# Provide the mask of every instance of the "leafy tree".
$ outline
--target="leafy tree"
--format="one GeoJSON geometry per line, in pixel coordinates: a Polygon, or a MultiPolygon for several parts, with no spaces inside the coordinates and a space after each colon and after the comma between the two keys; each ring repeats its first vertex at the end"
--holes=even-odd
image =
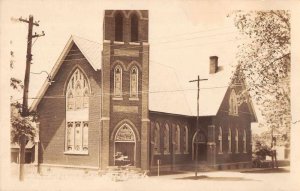
{"type": "Polygon", "coordinates": [[[241,36],[246,37],[239,46],[237,57],[238,59],[237,72],[234,78],[245,80],[247,83],[247,90],[259,106],[264,120],[261,125],[266,126],[270,135],[269,143],[272,148],[272,137],[275,135],[283,137],[289,143],[290,135],[291,114],[290,109],[290,76],[291,66],[290,62],[291,58],[290,45],[291,45],[290,32],[290,15],[289,11],[283,10],[272,10],[268,11],[235,11],[230,15],[233,16],[235,25],[240,32],[241,36]]]}
{"type": "MultiPolygon", "coordinates": [[[[36,119],[36,115],[35,113],[31,113],[27,116],[24,117],[21,115],[22,111],[22,104],[16,101],[13,101],[13,99],[11,96],[11,143],[16,143],[21,146],[20,147],[19,151],[20,161],[25,158],[25,150],[24,152],[25,146],[27,141],[32,140],[33,140],[36,132],[35,128],[33,124],[36,119]]],[[[23,89],[23,85],[21,80],[17,79],[18,78],[11,77],[10,84],[13,90],[20,91],[23,89]]],[[[20,162],[19,180],[23,180],[24,174],[23,176],[24,171],[23,164],[20,164],[23,162],[20,162]]],[[[14,55],[12,51],[11,52],[11,57],[10,66],[12,70],[14,67],[14,59],[13,61],[14,55]]]]}
{"type": "Polygon", "coordinates": [[[290,112],[290,59],[291,55],[290,50],[290,15],[288,11],[280,10],[276,11],[237,11],[233,12],[235,25],[239,30],[241,34],[249,38],[241,43],[239,47],[238,58],[238,73],[234,76],[237,78],[243,78],[247,83],[247,90],[259,105],[267,126],[271,129],[275,129],[284,134],[290,131],[289,130],[291,117],[290,112]],[[244,75],[237,75],[241,73],[244,75]]]}

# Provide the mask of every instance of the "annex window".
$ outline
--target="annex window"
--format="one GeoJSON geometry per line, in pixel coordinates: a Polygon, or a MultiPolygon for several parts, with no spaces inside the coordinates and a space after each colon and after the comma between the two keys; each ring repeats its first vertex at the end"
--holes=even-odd
{"type": "Polygon", "coordinates": [[[170,140],[170,129],[168,124],[165,124],[164,133],[164,154],[170,154],[170,148],[169,144],[170,140]]]}
{"type": "Polygon", "coordinates": [[[160,152],[160,127],[159,123],[156,123],[155,125],[153,135],[154,133],[154,152],[155,154],[159,154],[160,152]]]}
{"type": "Polygon", "coordinates": [[[188,153],[188,129],[186,125],[185,126],[183,132],[183,145],[184,149],[183,149],[186,154],[188,153]]]}
{"type": "Polygon", "coordinates": [[[238,153],[239,151],[239,134],[238,129],[236,129],[235,136],[235,152],[238,153]]]}
{"type": "Polygon", "coordinates": [[[232,145],[232,133],[230,128],[229,127],[228,134],[228,153],[231,153],[232,151],[231,147],[232,145]]]}
{"type": "Polygon", "coordinates": [[[81,70],[77,68],[72,75],[67,85],[66,94],[66,142],[65,149],[66,153],[77,154],[88,154],[88,145],[89,113],[89,98],[90,90],[86,76],[82,72],[81,70]]]}
{"type": "Polygon", "coordinates": [[[117,13],[115,17],[115,41],[123,41],[123,17],[121,13],[117,13]]]}
{"type": "Polygon", "coordinates": [[[247,152],[246,143],[247,145],[246,140],[246,130],[244,130],[243,135],[243,152],[246,153],[247,152]]]}
{"type": "Polygon", "coordinates": [[[122,68],[118,65],[117,65],[114,70],[114,96],[117,97],[122,97],[122,68]]]}
{"type": "Polygon", "coordinates": [[[130,97],[133,98],[138,98],[138,70],[136,66],[132,67],[130,74],[130,97]]]}
{"type": "Polygon", "coordinates": [[[222,141],[223,143],[222,136],[223,132],[222,131],[222,127],[219,127],[218,142],[219,140],[219,153],[222,153],[223,152],[222,147],[223,149],[222,141]]]}
{"type": "Polygon", "coordinates": [[[180,153],[180,129],[179,125],[176,125],[174,129],[173,139],[174,149],[175,153],[178,154],[180,153]]]}
{"type": "Polygon", "coordinates": [[[233,88],[230,94],[229,103],[229,114],[234,115],[238,115],[238,106],[237,97],[236,93],[234,89],[233,88]]]}
{"type": "Polygon", "coordinates": [[[138,40],[138,18],[136,14],[133,14],[131,18],[131,42],[137,42],[138,40]]]}

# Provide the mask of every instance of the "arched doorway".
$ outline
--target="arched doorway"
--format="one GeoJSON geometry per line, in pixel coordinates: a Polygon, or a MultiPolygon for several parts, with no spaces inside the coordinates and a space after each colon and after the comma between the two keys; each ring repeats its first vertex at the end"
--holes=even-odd
{"type": "Polygon", "coordinates": [[[206,136],[203,131],[196,131],[193,137],[192,148],[192,156],[193,160],[195,160],[197,154],[197,160],[200,161],[207,161],[207,141],[206,136]]]}
{"type": "Polygon", "coordinates": [[[114,165],[117,166],[135,166],[136,150],[136,140],[134,132],[131,127],[127,124],[125,124],[120,127],[116,133],[114,141],[114,165]]]}

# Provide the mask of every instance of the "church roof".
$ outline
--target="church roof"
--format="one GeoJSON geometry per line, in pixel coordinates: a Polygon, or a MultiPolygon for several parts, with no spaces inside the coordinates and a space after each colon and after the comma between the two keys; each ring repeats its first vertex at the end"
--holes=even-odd
{"type": "MultiPolygon", "coordinates": [[[[168,66],[151,62],[149,72],[149,110],[151,111],[190,116],[197,116],[197,92],[196,88],[191,90],[185,90],[180,87],[177,75],[174,69],[168,66]]],[[[199,110],[199,116],[212,116],[216,115],[222,102],[229,84],[231,72],[229,70],[225,71],[220,67],[217,73],[209,75],[207,81],[202,81],[200,89],[199,110]]],[[[76,44],[79,49],[95,70],[101,69],[101,44],[76,36],[71,36],[64,49],[53,68],[50,74],[51,76],[55,76],[60,67],[73,44],[76,44]]],[[[43,97],[49,85],[49,84],[46,80],[37,96],[39,98],[43,97]]],[[[30,109],[35,110],[41,99],[35,99],[30,109]]]]}

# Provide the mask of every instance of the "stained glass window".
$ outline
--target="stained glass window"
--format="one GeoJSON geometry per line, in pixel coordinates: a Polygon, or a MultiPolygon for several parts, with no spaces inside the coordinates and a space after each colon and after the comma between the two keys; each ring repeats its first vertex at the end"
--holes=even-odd
{"type": "Polygon", "coordinates": [[[243,152],[246,153],[247,152],[246,143],[246,130],[244,130],[243,135],[243,152]]]}
{"type": "Polygon", "coordinates": [[[165,154],[169,154],[170,152],[170,148],[169,144],[170,140],[170,133],[169,126],[170,125],[166,124],[164,130],[164,152],[165,154]]]}
{"type": "Polygon", "coordinates": [[[130,96],[134,98],[137,98],[138,96],[138,71],[136,67],[135,66],[131,69],[130,80],[130,96]]]}
{"type": "Polygon", "coordinates": [[[235,138],[235,142],[236,146],[235,144],[236,147],[235,150],[236,148],[235,152],[238,153],[239,151],[239,133],[237,128],[236,131],[235,138]]]}
{"type": "Polygon", "coordinates": [[[237,97],[236,93],[234,89],[232,89],[229,100],[229,114],[233,115],[237,115],[238,113],[238,104],[237,97]]]}
{"type": "Polygon", "coordinates": [[[183,148],[184,152],[184,153],[188,153],[188,129],[186,125],[183,130],[183,144],[184,150],[183,148]]]}
{"type": "Polygon", "coordinates": [[[117,97],[121,97],[122,95],[122,70],[120,66],[116,66],[114,72],[114,96],[117,97]]]}
{"type": "Polygon", "coordinates": [[[230,153],[232,152],[231,149],[232,151],[231,147],[232,143],[232,138],[231,137],[232,135],[231,130],[229,127],[228,134],[228,153],[230,153]]]}
{"type": "Polygon", "coordinates": [[[223,142],[222,139],[222,127],[219,127],[219,133],[218,137],[219,143],[219,153],[222,153],[223,152],[222,147],[223,147],[222,142],[223,142]]]}
{"type": "Polygon", "coordinates": [[[80,69],[76,69],[70,79],[67,85],[66,96],[66,117],[67,115],[66,122],[66,151],[69,153],[77,153],[81,154],[83,153],[87,153],[88,149],[88,138],[89,122],[88,124],[89,92],[90,92],[87,78],[85,76],[80,69]],[[80,120],[76,119],[76,116],[80,116],[80,120]]]}

